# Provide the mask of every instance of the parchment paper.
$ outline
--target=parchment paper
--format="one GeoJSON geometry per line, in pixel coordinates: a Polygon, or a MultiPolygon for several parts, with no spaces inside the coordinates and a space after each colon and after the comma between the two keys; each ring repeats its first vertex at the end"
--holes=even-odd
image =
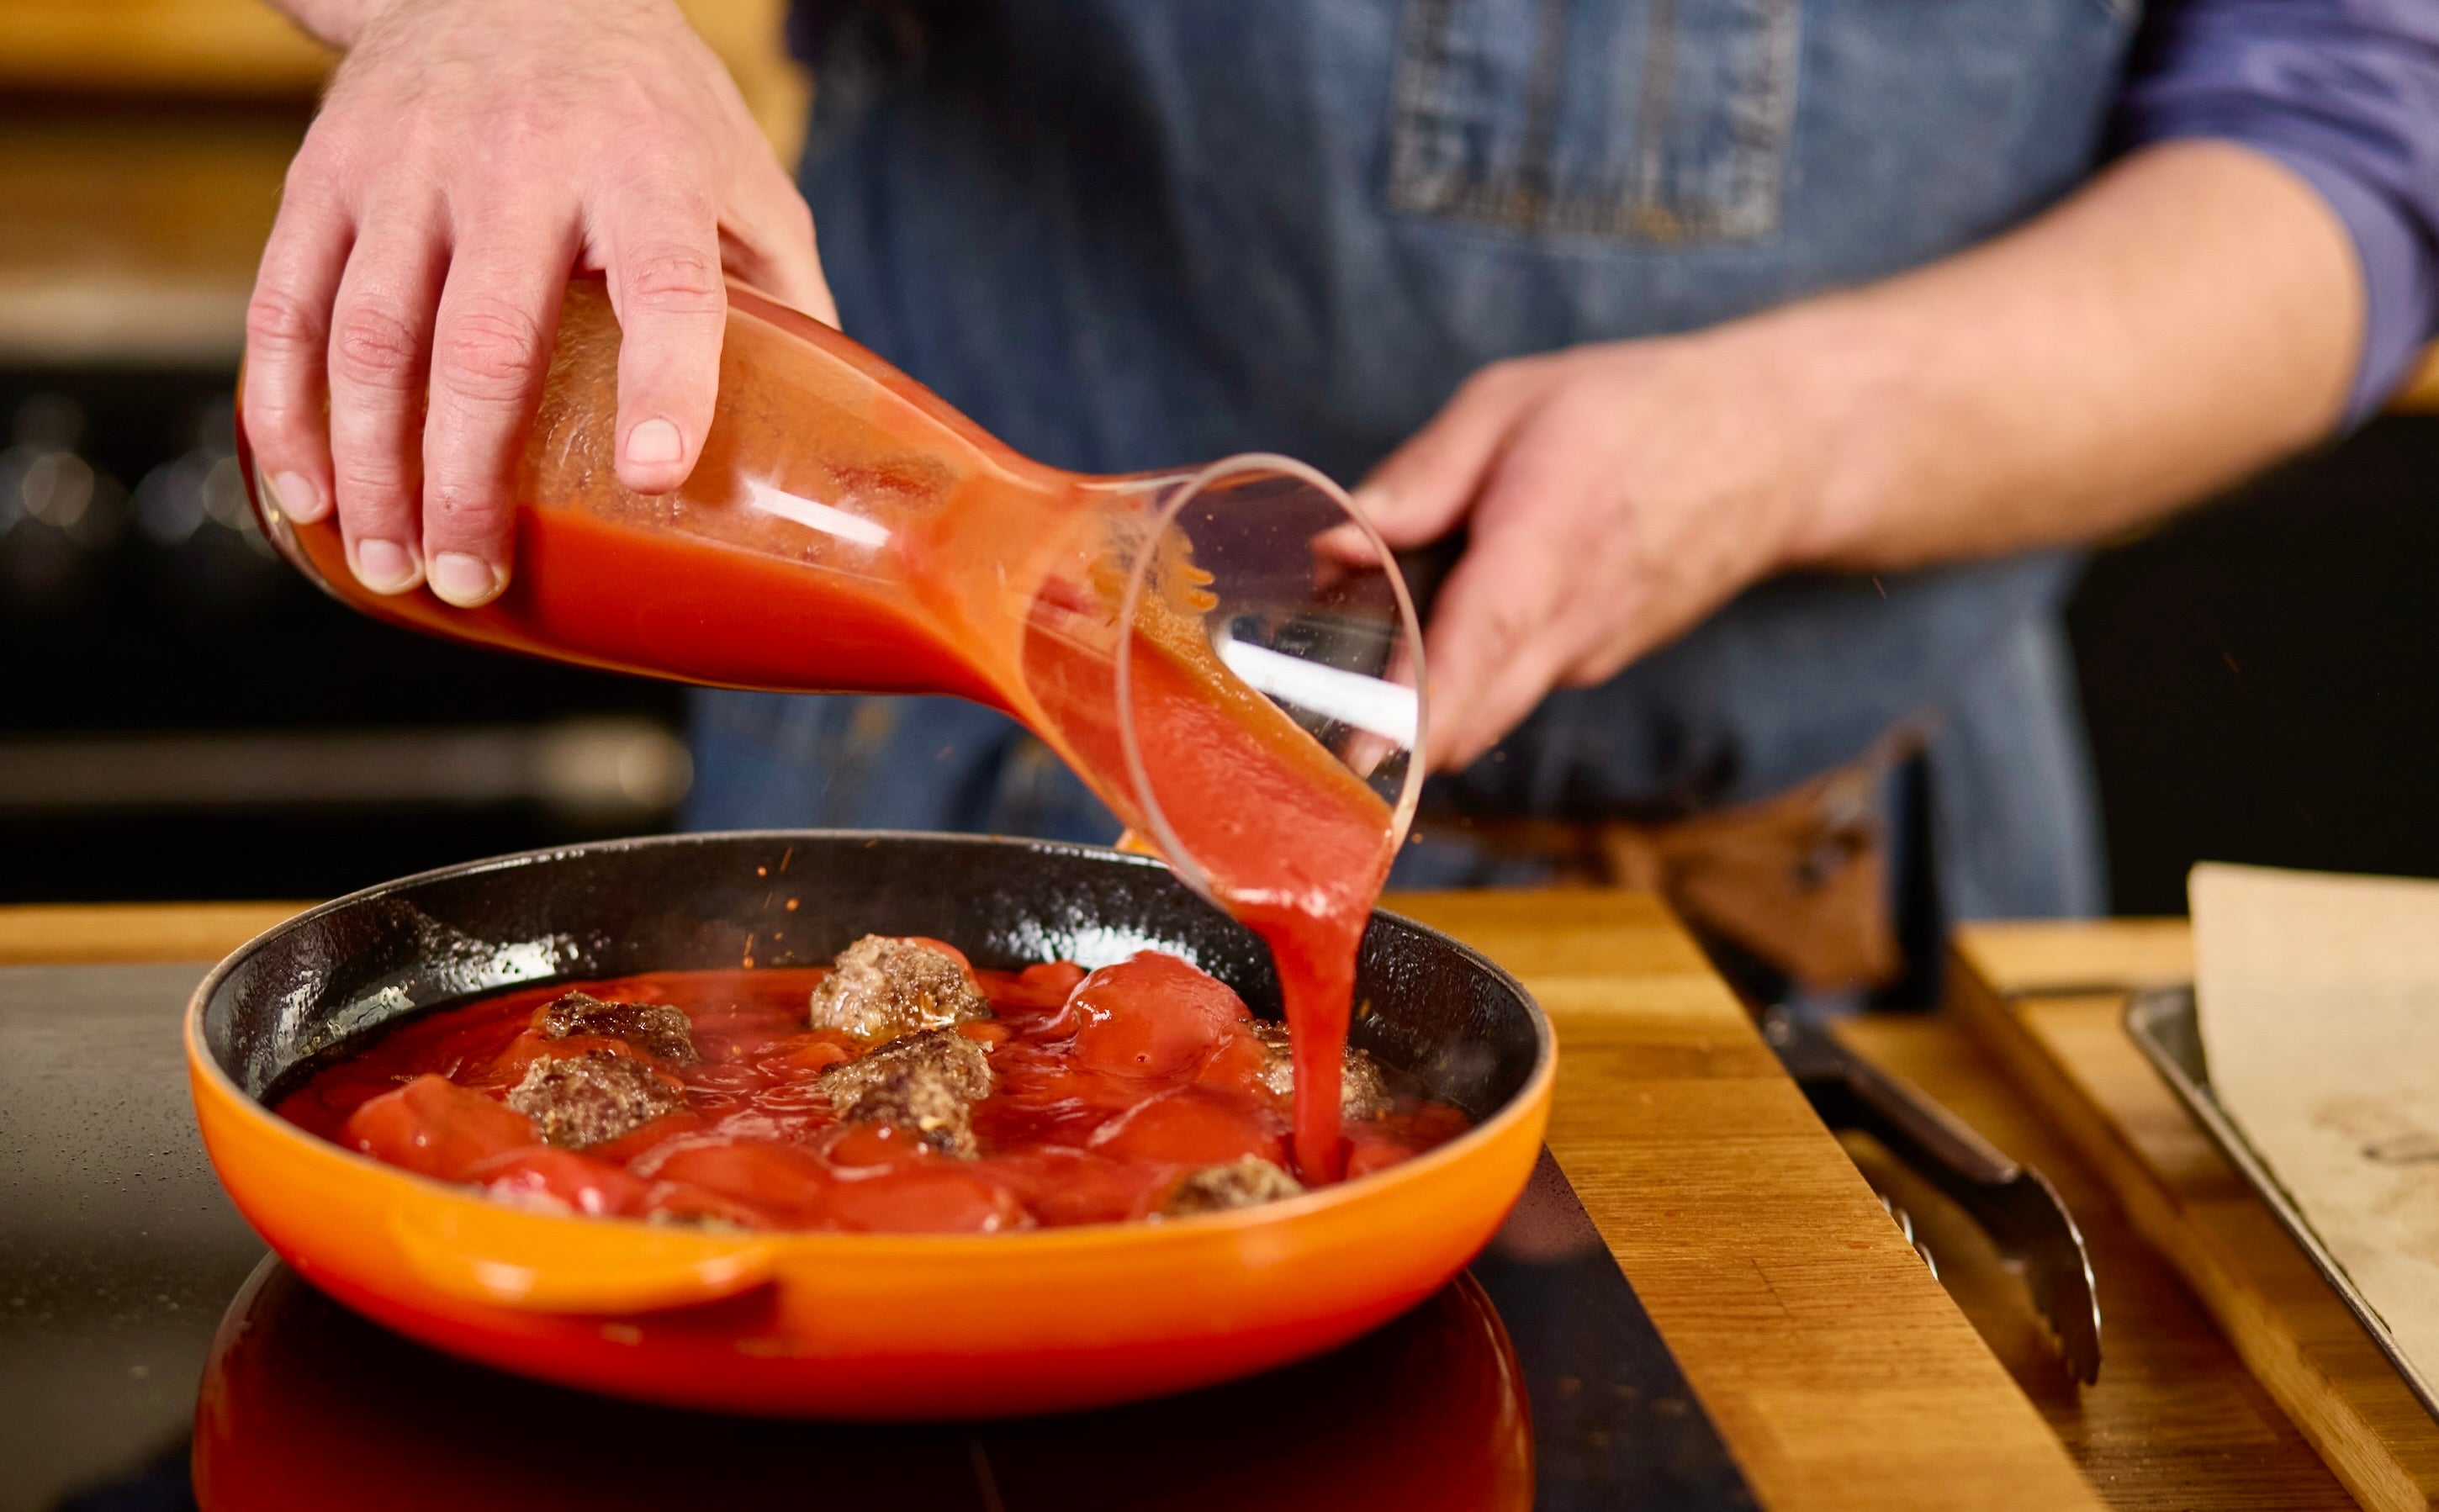
{"type": "Polygon", "coordinates": [[[2393,1333],[2396,1344],[2425,1381],[2439,1380],[2439,882],[2310,873],[2205,863],[2190,874],[2199,1024],[2212,1086],[2220,1103],[2393,1333]]]}

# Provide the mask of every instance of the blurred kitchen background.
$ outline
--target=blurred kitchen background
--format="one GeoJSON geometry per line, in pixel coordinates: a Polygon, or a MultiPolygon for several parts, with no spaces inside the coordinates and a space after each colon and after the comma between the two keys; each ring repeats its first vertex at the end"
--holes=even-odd
{"type": "MultiPolygon", "coordinates": [[[[251,525],[232,453],[232,395],[246,294],[288,158],[305,130],[329,57],[255,0],[0,0],[0,901],[328,896],[408,871],[498,851],[668,827],[688,778],[675,689],[448,647],[346,613],[273,558],[251,525]]],[[[2345,870],[2439,874],[2439,790],[2425,776],[2439,729],[2439,382],[2428,379],[2402,407],[2350,440],[2095,560],[2072,615],[2110,839],[2117,912],[2181,913],[2184,869],[2199,856],[2345,870]]],[[[779,48],[781,0],[691,0],[684,7],[728,63],[780,151],[794,153],[808,86],[779,48]]]]}
{"type": "MultiPolygon", "coordinates": [[[[675,688],[467,650],[398,632],[340,609],[275,558],[252,525],[234,456],[232,405],[244,305],[288,160],[306,129],[330,57],[255,0],[0,0],[0,901],[329,895],[411,870],[508,849],[667,827],[688,779],[675,688]]],[[[779,44],[783,0],[692,0],[684,7],[731,68],[778,149],[793,156],[809,93],[779,44]]]]}

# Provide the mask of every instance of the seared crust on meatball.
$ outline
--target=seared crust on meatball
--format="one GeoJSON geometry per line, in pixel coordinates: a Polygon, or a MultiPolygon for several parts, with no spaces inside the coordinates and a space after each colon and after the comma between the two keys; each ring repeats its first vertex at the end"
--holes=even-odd
{"type": "Polygon", "coordinates": [[[810,1027],[840,1031],[864,1041],[882,1041],[927,1030],[950,1027],[964,1020],[990,1017],[991,1009],[956,959],[921,942],[904,938],[866,934],[840,953],[810,999],[810,1027]]]}
{"type": "MultiPolygon", "coordinates": [[[[1341,1117],[1349,1121],[1375,1118],[1388,1112],[1391,1103],[1380,1068],[1364,1051],[1351,1045],[1345,1049],[1341,1078],[1341,1117]]],[[[1252,1029],[1265,1049],[1265,1059],[1259,1077],[1264,1086],[1282,1098],[1293,1097],[1294,1072],[1288,1030],[1275,1021],[1255,1020],[1252,1029]]]]}
{"type": "Polygon", "coordinates": [[[1171,1190],[1161,1210],[1165,1216],[1184,1216],[1245,1207],[1300,1195],[1306,1188],[1285,1170],[1272,1162],[1249,1155],[1229,1163],[1202,1166],[1188,1173],[1171,1190]]]}
{"type": "Polygon", "coordinates": [[[691,1021],[684,1011],[671,1005],[605,1001],[573,990],[545,1006],[537,1025],[546,1038],[562,1039],[577,1035],[621,1040],[651,1055],[681,1065],[693,1064],[698,1057],[691,1041],[691,1021]]]}
{"type": "Polygon", "coordinates": [[[971,1127],[970,1105],[989,1094],[995,1081],[984,1048],[950,1027],[912,1034],[879,1046],[859,1058],[823,1071],[816,1082],[845,1122],[887,1123],[919,1138],[942,1153],[969,1159],[979,1153],[971,1127]]]}
{"type": "Polygon", "coordinates": [[[684,1094],[644,1062],[602,1049],[577,1056],[536,1059],[506,1099],[509,1107],[534,1120],[547,1144],[577,1149],[616,1139],[684,1106],[684,1094]]]}

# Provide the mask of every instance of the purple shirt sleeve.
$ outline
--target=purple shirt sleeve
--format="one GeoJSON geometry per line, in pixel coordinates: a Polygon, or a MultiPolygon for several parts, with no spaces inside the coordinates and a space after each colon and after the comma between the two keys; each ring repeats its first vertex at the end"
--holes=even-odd
{"type": "Polygon", "coordinates": [[[2439,0],[2170,0],[2155,4],[2123,100],[2125,133],[2135,143],[2211,136],[2243,143],[2286,164],[2322,193],[2351,234],[2360,260],[2367,299],[2365,343],[2346,415],[2350,426],[2376,411],[2410,373],[2424,343],[2439,332],[2439,0]]]}

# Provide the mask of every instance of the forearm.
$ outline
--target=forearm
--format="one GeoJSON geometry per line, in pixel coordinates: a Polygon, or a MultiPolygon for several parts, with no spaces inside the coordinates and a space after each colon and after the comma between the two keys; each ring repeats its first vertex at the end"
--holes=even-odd
{"type": "Polygon", "coordinates": [[[2325,436],[2340,418],[2363,336],[2359,267],[2344,228],[2310,187],[2267,156],[2223,143],[2189,140],[2136,151],[2036,222],[1974,250],[1875,286],[1790,307],[1718,334],[1775,347],[1788,364],[1815,468],[1794,507],[1788,565],[1898,567],[2092,538],[2184,506],[2325,436]]]}

